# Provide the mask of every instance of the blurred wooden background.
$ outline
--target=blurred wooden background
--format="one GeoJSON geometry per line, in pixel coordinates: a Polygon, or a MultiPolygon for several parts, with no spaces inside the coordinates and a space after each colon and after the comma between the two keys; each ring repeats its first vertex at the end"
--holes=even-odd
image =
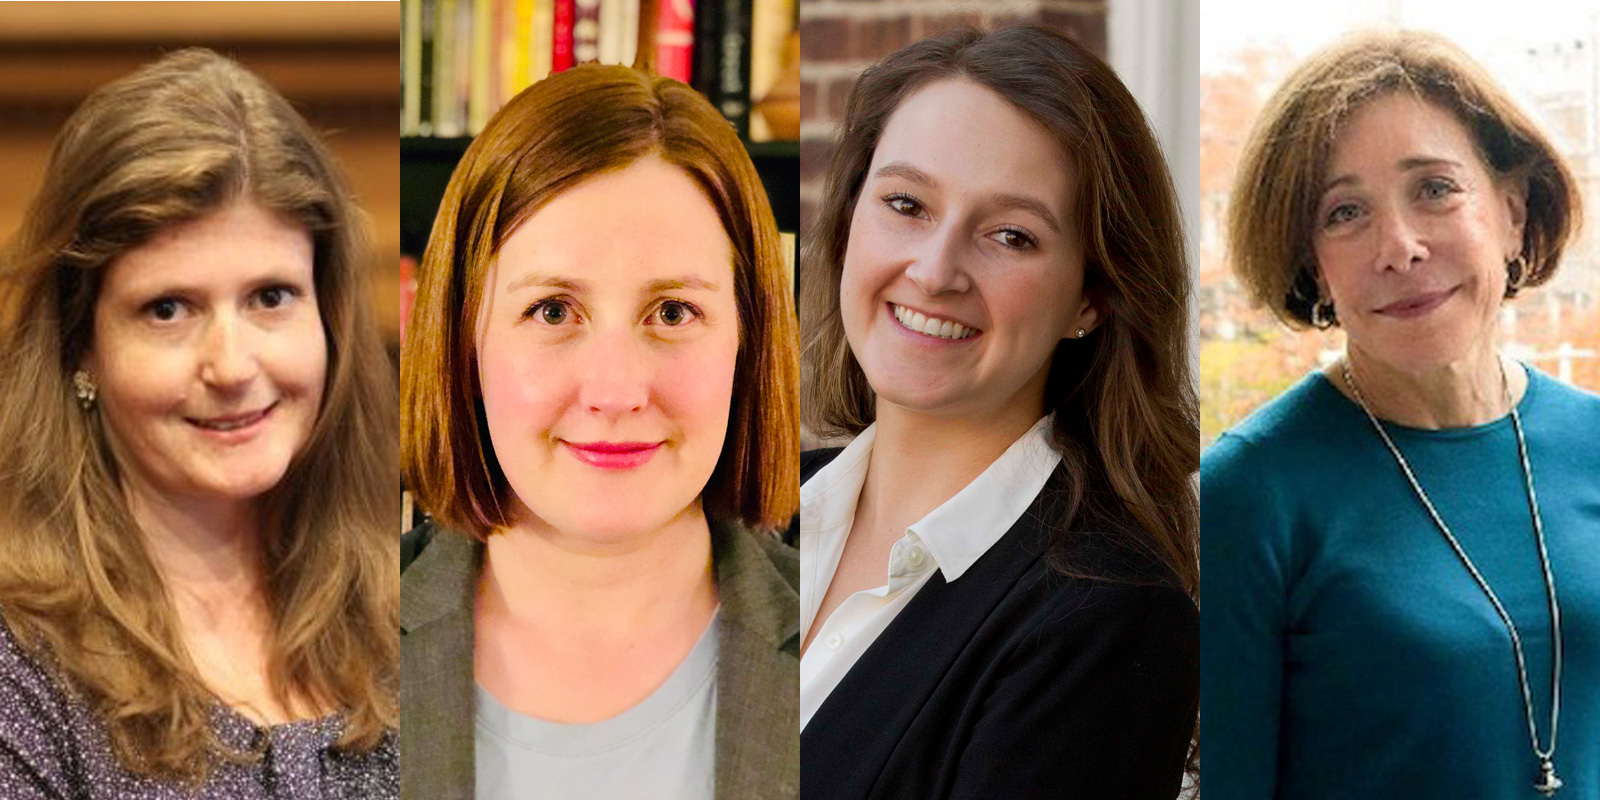
{"type": "Polygon", "coordinates": [[[0,196],[0,238],[10,239],[40,182],[54,136],[67,117],[89,92],[171,51],[190,46],[205,46],[230,56],[274,85],[323,136],[339,161],[367,218],[375,308],[391,353],[398,352],[399,309],[400,199],[398,122],[400,101],[399,2],[6,2],[0,14],[0,174],[6,182],[0,196]]]}

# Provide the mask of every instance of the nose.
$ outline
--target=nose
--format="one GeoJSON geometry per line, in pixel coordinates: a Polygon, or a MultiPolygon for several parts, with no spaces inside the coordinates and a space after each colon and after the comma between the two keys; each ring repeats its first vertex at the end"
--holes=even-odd
{"type": "Polygon", "coordinates": [[[1403,210],[1393,209],[1384,212],[1377,212],[1377,229],[1378,233],[1376,269],[1380,272],[1390,270],[1406,272],[1429,256],[1429,250],[1416,227],[1403,210]]]}
{"type": "Polygon", "coordinates": [[[970,279],[964,267],[966,242],[954,225],[944,225],[937,229],[924,243],[905,270],[905,274],[923,293],[931,296],[951,292],[965,292],[971,287],[970,279]]]}
{"type": "Polygon", "coordinates": [[[643,410],[649,403],[651,371],[646,343],[640,342],[630,331],[620,328],[615,330],[595,332],[586,351],[580,356],[584,362],[578,401],[591,413],[613,418],[643,410]]]}
{"type": "Polygon", "coordinates": [[[244,321],[235,316],[224,313],[213,318],[205,330],[201,353],[200,377],[204,382],[220,389],[237,389],[248,385],[259,373],[259,365],[252,333],[244,321]]]}

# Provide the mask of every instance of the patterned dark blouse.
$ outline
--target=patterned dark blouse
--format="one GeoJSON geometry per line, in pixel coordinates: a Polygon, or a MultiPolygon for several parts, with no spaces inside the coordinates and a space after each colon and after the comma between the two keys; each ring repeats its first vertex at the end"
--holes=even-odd
{"type": "Polygon", "coordinates": [[[72,700],[49,674],[20,648],[5,622],[0,618],[0,799],[18,800],[398,800],[398,755],[393,734],[370,754],[350,755],[332,748],[343,728],[340,716],[261,728],[233,711],[219,707],[214,716],[214,726],[223,742],[244,750],[259,748],[265,753],[258,762],[218,766],[203,787],[186,788],[136,775],[117,765],[105,729],[88,709],[72,700]]]}

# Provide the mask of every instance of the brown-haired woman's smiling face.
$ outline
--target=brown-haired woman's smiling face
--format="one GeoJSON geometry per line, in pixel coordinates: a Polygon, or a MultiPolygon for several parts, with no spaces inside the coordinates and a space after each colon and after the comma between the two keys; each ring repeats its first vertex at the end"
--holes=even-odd
{"type": "Polygon", "coordinates": [[[1506,262],[1521,252],[1526,203],[1521,188],[1495,178],[1476,150],[1468,131],[1452,113],[1407,93],[1395,93],[1372,100],[1356,110],[1335,142],[1312,234],[1324,297],[1331,297],[1353,347],[1402,371],[1417,372],[1459,361],[1491,340],[1507,279],[1506,262]]]}
{"type": "Polygon", "coordinates": [[[1073,166],[1050,131],[995,92],[967,78],[934,82],[913,92],[889,118],[856,201],[843,265],[840,304],[849,345],[880,400],[919,410],[956,415],[982,415],[1020,403],[1039,404],[1054,347],[1078,328],[1093,328],[1094,312],[1083,295],[1084,253],[1079,231],[1073,166]]]}

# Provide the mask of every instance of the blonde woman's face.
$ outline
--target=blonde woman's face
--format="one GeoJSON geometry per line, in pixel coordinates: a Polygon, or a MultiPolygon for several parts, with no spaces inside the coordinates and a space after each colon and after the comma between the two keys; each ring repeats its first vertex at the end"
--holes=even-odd
{"type": "Polygon", "coordinates": [[[1314,239],[1322,296],[1331,298],[1352,348],[1404,372],[1419,372],[1445,367],[1493,346],[1507,276],[1506,263],[1521,251],[1525,210],[1523,193],[1495,180],[1478,154],[1466,129],[1450,112],[1406,93],[1398,93],[1372,100],[1356,111],[1335,143],[1315,223],[1314,239]]]}
{"type": "Polygon", "coordinates": [[[840,310],[849,345],[880,401],[925,412],[981,418],[1026,404],[1028,413],[1039,413],[1051,356],[1061,339],[1094,327],[1095,312],[1083,294],[1084,251],[1077,227],[1072,167],[1052,133],[999,94],[965,78],[933,83],[912,93],[888,119],[853,210],[840,287],[840,310]]]}
{"type": "Polygon", "coordinates": [[[727,432],[739,339],[732,246],[710,201],[686,172],[653,156],[593,178],[551,200],[509,235],[489,273],[479,324],[477,355],[483,406],[494,455],[530,521],[591,542],[619,541],[634,533],[653,530],[694,509],[718,461],[727,432]]]}
{"type": "Polygon", "coordinates": [[[326,375],[327,349],[314,286],[313,249],[310,234],[243,197],[202,218],[167,229],[115,260],[106,271],[95,310],[93,346],[83,365],[98,383],[98,406],[128,489],[177,502],[253,499],[279,484],[292,457],[305,445],[319,411],[326,375]]]}

